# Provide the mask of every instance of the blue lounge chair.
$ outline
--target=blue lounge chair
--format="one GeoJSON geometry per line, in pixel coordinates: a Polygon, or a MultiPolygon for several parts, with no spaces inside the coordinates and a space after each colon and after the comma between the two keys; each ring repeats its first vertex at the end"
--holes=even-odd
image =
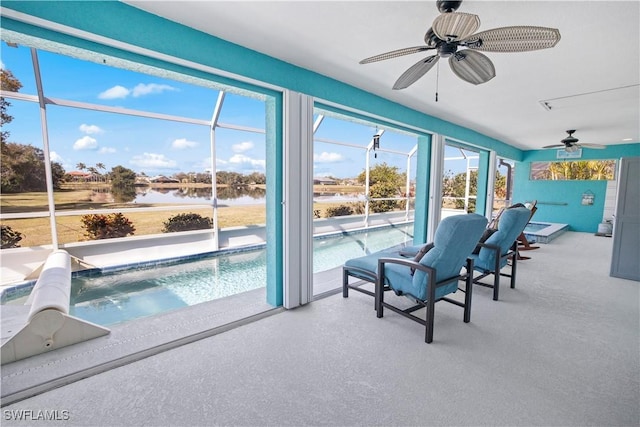
{"type": "Polygon", "coordinates": [[[532,214],[530,210],[525,207],[505,209],[500,215],[496,231],[486,240],[478,245],[480,249],[470,256],[474,263],[474,269],[482,274],[473,279],[473,283],[483,286],[493,288],[493,300],[498,300],[499,296],[500,276],[510,277],[510,287],[515,288],[516,273],[518,253],[518,238],[529,221],[532,214]],[[493,284],[484,283],[479,281],[491,274],[495,275],[493,284]],[[502,273],[501,269],[506,266],[511,259],[511,274],[502,273]]]}
{"type": "Polygon", "coordinates": [[[473,262],[469,257],[476,246],[487,224],[487,218],[477,214],[468,214],[448,217],[442,220],[437,229],[433,243],[424,246],[420,253],[421,259],[403,257],[400,253],[392,254],[383,252],[349,260],[343,266],[343,297],[348,297],[349,288],[374,296],[374,304],[378,318],[383,317],[384,307],[426,326],[425,342],[431,343],[433,339],[434,302],[443,300],[464,308],[464,323],[470,322],[473,268],[473,262]],[[398,295],[405,295],[417,304],[413,308],[401,309],[384,301],[384,291],[392,290],[398,295]],[[459,279],[466,281],[464,304],[446,296],[457,291],[459,279]],[[349,284],[349,276],[375,283],[375,293],[359,287],[360,283],[349,284]],[[411,313],[422,308],[426,308],[426,318],[422,319],[411,313]],[[462,266],[466,267],[466,271],[461,274],[462,266]]]}

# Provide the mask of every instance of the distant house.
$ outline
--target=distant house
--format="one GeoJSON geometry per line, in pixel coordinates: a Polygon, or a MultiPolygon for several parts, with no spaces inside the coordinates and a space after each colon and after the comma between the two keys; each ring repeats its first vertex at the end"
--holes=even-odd
{"type": "Polygon", "coordinates": [[[78,181],[82,182],[90,180],[93,176],[92,174],[88,172],[78,171],[72,171],[65,174],[73,181],[78,181]]]}
{"type": "Polygon", "coordinates": [[[159,175],[148,179],[152,183],[179,183],[180,181],[176,179],[167,177],[163,175],[159,175]]]}
{"type": "Polygon", "coordinates": [[[138,186],[146,186],[150,183],[150,179],[148,176],[144,175],[136,175],[135,184],[133,185],[138,186]]]}
{"type": "Polygon", "coordinates": [[[334,180],[328,178],[320,177],[316,177],[318,178],[314,178],[314,180],[313,184],[316,185],[337,185],[337,182],[334,180]]]}

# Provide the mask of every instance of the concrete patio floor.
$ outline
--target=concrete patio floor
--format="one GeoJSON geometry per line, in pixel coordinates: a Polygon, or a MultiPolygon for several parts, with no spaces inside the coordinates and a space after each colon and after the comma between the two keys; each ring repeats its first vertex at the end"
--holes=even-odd
{"type": "MultiPolygon", "coordinates": [[[[3,425],[137,426],[142,425],[535,425],[640,425],[640,283],[608,277],[612,239],[568,231],[551,243],[527,254],[532,258],[518,264],[517,289],[509,289],[504,278],[500,302],[492,301],[490,288],[474,287],[471,324],[462,323],[462,309],[445,303],[436,304],[434,343],[424,344],[424,328],[387,310],[383,319],[376,319],[372,298],[353,292],[347,300],[337,293],[297,309],[284,311],[241,326],[74,382],[3,407],[3,425]],[[64,420],[34,420],[46,410],[64,420]],[[29,419],[18,422],[18,415],[29,419]]],[[[12,379],[2,369],[2,384],[12,379]]]]}

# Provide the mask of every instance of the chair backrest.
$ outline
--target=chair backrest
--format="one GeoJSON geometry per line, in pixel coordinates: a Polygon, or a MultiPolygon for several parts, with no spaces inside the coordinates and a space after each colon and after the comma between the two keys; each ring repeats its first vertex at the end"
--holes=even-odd
{"type": "MultiPolygon", "coordinates": [[[[451,216],[443,219],[436,230],[433,242],[433,248],[427,252],[419,263],[436,269],[436,282],[458,275],[466,260],[477,244],[488,222],[486,218],[478,214],[464,214],[451,216]]],[[[426,274],[417,269],[413,278],[413,286],[425,285],[426,274]]]]}
{"type": "MultiPolygon", "coordinates": [[[[525,207],[518,207],[516,208],[506,209],[501,215],[498,225],[498,230],[489,237],[484,243],[499,246],[502,254],[506,253],[513,244],[517,238],[523,231],[531,216],[531,211],[525,207]]],[[[495,253],[493,250],[483,247],[479,253],[479,259],[488,265],[493,265],[495,253]]],[[[506,263],[505,259],[502,263],[506,263]]]]}

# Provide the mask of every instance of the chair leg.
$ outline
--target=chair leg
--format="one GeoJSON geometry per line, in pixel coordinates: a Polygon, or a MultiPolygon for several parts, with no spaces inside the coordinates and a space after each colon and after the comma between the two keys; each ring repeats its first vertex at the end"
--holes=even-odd
{"type": "Polygon", "coordinates": [[[428,296],[428,300],[426,306],[426,310],[425,341],[427,343],[431,343],[433,340],[434,318],[435,300],[435,286],[436,282],[434,277],[430,274],[428,282],[429,289],[428,296]]]}
{"type": "Polygon", "coordinates": [[[342,284],[343,290],[342,294],[344,299],[348,297],[348,278],[349,276],[346,270],[346,269],[343,268],[343,282],[342,284]]]}
{"type": "Polygon", "coordinates": [[[516,273],[517,265],[517,261],[519,257],[517,244],[514,244],[514,253],[512,259],[512,264],[510,282],[510,286],[512,289],[515,288],[516,273]]]}
{"type": "Polygon", "coordinates": [[[493,275],[494,274],[493,298],[494,301],[498,301],[499,297],[500,275],[500,258],[501,260],[500,254],[501,256],[499,249],[496,254],[496,258],[493,275]]]}
{"type": "Polygon", "coordinates": [[[379,275],[378,279],[375,284],[375,301],[374,303],[376,311],[377,318],[382,318],[383,316],[384,289],[383,285],[384,281],[384,273],[382,270],[379,275]]]}
{"type": "Polygon", "coordinates": [[[464,311],[464,315],[463,319],[465,323],[470,323],[471,306],[473,287],[473,260],[467,260],[467,276],[465,281],[466,283],[465,296],[464,311]]]}

